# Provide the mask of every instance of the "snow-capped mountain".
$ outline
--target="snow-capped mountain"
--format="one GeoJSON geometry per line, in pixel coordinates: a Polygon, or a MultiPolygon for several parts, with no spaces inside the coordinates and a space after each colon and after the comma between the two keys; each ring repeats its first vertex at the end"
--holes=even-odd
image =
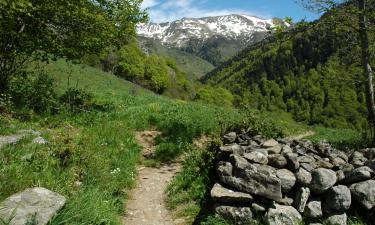
{"type": "Polygon", "coordinates": [[[275,25],[275,19],[263,19],[253,16],[232,14],[232,15],[210,17],[198,18],[185,18],[176,21],[163,23],[152,23],[142,24],[138,26],[138,35],[144,37],[150,38],[161,42],[163,45],[182,48],[192,39],[199,40],[203,42],[213,37],[222,37],[231,40],[241,41],[244,44],[250,44],[253,42],[259,41],[258,39],[263,38],[268,31],[269,28],[275,25]]]}

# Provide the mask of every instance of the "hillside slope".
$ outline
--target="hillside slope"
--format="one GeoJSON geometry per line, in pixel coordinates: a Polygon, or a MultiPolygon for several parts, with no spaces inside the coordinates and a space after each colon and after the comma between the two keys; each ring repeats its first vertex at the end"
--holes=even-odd
{"type": "Polygon", "coordinates": [[[366,113],[364,89],[362,85],[361,69],[359,63],[359,55],[358,48],[345,42],[345,35],[356,37],[356,33],[351,31],[347,33],[336,33],[332,24],[327,21],[330,15],[326,15],[311,25],[284,34],[282,38],[278,39],[271,37],[262,42],[249,47],[230,60],[224,63],[216,69],[202,78],[202,82],[217,86],[222,86],[232,91],[237,97],[237,104],[249,106],[267,110],[282,110],[292,113],[295,119],[313,124],[322,124],[335,127],[348,127],[360,129],[366,126],[366,113]]]}

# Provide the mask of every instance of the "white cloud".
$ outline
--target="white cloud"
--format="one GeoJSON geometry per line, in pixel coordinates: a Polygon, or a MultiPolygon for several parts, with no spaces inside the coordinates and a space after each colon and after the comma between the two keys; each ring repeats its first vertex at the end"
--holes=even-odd
{"type": "Polygon", "coordinates": [[[142,5],[141,3],[141,8],[144,9],[151,8],[156,6],[161,3],[157,0],[143,0],[142,5]]]}
{"type": "Polygon", "coordinates": [[[261,15],[257,13],[246,11],[239,9],[213,10],[207,9],[201,5],[207,1],[191,0],[166,0],[162,3],[158,1],[154,0],[145,0],[144,4],[149,6],[149,14],[152,22],[163,22],[176,20],[184,17],[191,18],[197,18],[211,16],[215,16],[233,14],[244,14],[253,15],[265,18],[271,17],[269,16],[261,15]]]}

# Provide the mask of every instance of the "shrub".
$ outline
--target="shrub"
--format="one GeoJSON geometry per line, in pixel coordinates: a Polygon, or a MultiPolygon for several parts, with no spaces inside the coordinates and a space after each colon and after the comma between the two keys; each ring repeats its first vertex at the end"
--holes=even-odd
{"type": "Polygon", "coordinates": [[[0,94],[0,114],[3,115],[9,115],[13,114],[13,104],[11,96],[7,94],[0,94]]]}
{"type": "Polygon", "coordinates": [[[81,89],[73,88],[69,87],[66,91],[60,98],[61,102],[69,107],[70,112],[75,113],[79,113],[77,112],[88,110],[92,104],[92,100],[93,96],[85,91],[81,89]]]}
{"type": "Polygon", "coordinates": [[[13,103],[17,109],[26,110],[30,109],[38,113],[42,113],[49,112],[55,108],[57,101],[56,94],[54,88],[54,81],[45,71],[37,70],[32,72],[28,71],[23,71],[19,74],[11,79],[9,93],[8,93],[11,97],[13,103]]]}

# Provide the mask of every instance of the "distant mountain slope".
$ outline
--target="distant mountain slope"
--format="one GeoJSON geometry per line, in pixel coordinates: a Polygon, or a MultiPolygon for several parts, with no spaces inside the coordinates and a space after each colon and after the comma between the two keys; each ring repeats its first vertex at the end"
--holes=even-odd
{"type": "Polygon", "coordinates": [[[187,74],[189,79],[194,80],[201,78],[201,77],[214,69],[213,65],[207,61],[199,57],[189,53],[183,51],[176,48],[169,48],[163,45],[156,41],[147,38],[139,37],[138,40],[140,47],[146,52],[150,54],[154,53],[161,56],[168,57],[174,59],[179,67],[187,74]]]}
{"type": "Polygon", "coordinates": [[[199,18],[195,19],[191,18],[185,18],[176,21],[158,24],[154,23],[143,24],[138,26],[138,36],[145,37],[154,40],[165,46],[170,47],[177,48],[196,55],[216,65],[228,59],[247,46],[262,40],[269,34],[268,29],[278,23],[282,23],[281,19],[261,19],[257,17],[245,15],[233,15],[199,18]]]}
{"type": "Polygon", "coordinates": [[[356,32],[342,33],[337,33],[327,21],[330,16],[326,16],[307,27],[292,31],[284,35],[282,39],[269,38],[246,49],[230,60],[224,63],[201,80],[214,86],[220,86],[231,90],[237,97],[237,104],[268,110],[280,110],[291,112],[295,119],[313,124],[322,124],[335,127],[354,127],[360,129],[366,127],[366,113],[364,89],[359,62],[359,53],[357,48],[348,44],[345,40],[346,34],[355,38],[356,32]]]}

